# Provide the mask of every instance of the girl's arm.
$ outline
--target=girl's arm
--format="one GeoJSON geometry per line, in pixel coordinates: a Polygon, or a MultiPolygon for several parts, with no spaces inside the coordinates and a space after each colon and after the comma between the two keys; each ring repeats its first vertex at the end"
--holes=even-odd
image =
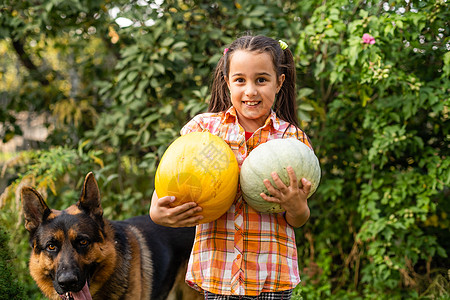
{"type": "Polygon", "coordinates": [[[152,197],[149,213],[151,218],[155,223],[163,226],[172,227],[189,227],[198,225],[199,220],[200,220],[204,217],[196,214],[202,211],[201,207],[198,206],[196,202],[191,202],[185,203],[175,207],[171,207],[170,205],[176,198],[172,196],[166,196],[159,199],[157,195],[155,190],[152,197]]]}
{"type": "Polygon", "coordinates": [[[275,188],[268,179],[264,179],[264,183],[269,192],[273,196],[268,196],[261,192],[261,197],[266,201],[280,204],[286,211],[285,217],[287,222],[293,227],[297,228],[303,226],[309,218],[310,212],[307,201],[307,198],[311,189],[311,182],[310,182],[304,178],[301,179],[301,185],[299,187],[296,175],[292,167],[288,166],[286,170],[287,170],[290,180],[289,186],[286,186],[279,177],[276,172],[272,172],[272,178],[276,186],[275,188]]]}

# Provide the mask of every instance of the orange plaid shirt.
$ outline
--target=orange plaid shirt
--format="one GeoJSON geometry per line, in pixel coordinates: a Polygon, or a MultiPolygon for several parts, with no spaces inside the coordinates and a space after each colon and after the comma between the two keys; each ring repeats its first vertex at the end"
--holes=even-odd
{"type": "MultiPolygon", "coordinates": [[[[256,296],[263,292],[273,292],[293,289],[300,281],[297,258],[297,252],[294,229],[286,222],[283,213],[276,214],[260,213],[254,210],[246,203],[238,192],[234,203],[224,215],[215,221],[197,226],[194,244],[190,259],[186,276],[186,282],[191,286],[199,290],[205,290],[214,294],[229,295],[241,295],[256,296]]],[[[197,131],[208,131],[220,137],[228,143],[235,155],[240,167],[250,151],[260,144],[272,139],[295,137],[311,147],[309,140],[303,131],[278,118],[273,110],[263,126],[259,128],[246,142],[244,129],[239,125],[235,109],[232,107],[225,112],[200,114],[196,116],[182,128],[181,135],[197,131]]]]}

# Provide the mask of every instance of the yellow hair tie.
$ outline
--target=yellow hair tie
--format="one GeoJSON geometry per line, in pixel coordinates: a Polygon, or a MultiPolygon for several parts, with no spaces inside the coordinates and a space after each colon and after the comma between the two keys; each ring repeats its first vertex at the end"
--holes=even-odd
{"type": "Polygon", "coordinates": [[[280,46],[283,51],[288,48],[288,44],[285,42],[281,40],[278,41],[280,46]]]}

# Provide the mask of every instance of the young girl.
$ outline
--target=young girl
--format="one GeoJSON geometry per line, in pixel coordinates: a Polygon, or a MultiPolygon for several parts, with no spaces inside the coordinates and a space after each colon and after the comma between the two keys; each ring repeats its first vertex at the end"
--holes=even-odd
{"type": "MultiPolygon", "coordinates": [[[[204,292],[205,299],[290,299],[294,287],[300,282],[294,228],[301,226],[308,220],[310,213],[306,199],[312,184],[305,179],[297,179],[292,167],[287,167],[290,180],[290,186],[285,186],[276,173],[272,174],[275,186],[267,179],[263,181],[272,196],[261,194],[262,199],[280,204],[287,212],[276,214],[260,213],[251,208],[238,193],[232,206],[224,215],[215,221],[204,224],[197,224],[202,217],[197,214],[202,210],[193,201],[170,209],[169,205],[175,198],[154,193],[150,209],[150,215],[154,222],[162,225],[176,227],[197,225],[196,236],[186,276],[186,282],[193,287],[204,292]],[[300,186],[297,180],[301,180],[300,186]]],[[[296,111],[295,68],[292,55],[286,44],[264,36],[244,36],[234,41],[225,51],[217,66],[214,79],[208,113],[197,115],[182,128],[181,134],[206,130],[224,139],[229,145],[236,156],[240,167],[252,149],[271,139],[296,137],[310,147],[311,145],[305,133],[299,129],[296,111]]]]}

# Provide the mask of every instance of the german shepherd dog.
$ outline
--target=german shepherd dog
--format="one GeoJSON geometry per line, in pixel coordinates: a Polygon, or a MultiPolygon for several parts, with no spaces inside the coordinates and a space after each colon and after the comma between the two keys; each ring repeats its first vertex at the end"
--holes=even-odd
{"type": "Polygon", "coordinates": [[[153,223],[148,215],[136,217],[122,221],[109,221],[103,218],[99,189],[93,174],[89,173],[85,179],[79,201],[75,204],[62,211],[50,209],[36,190],[30,187],[24,187],[21,192],[26,229],[29,231],[32,250],[29,264],[30,274],[46,297],[57,300],[122,299],[201,299],[200,294],[187,286],[184,282],[185,267],[193,244],[195,228],[167,228],[153,223]]]}

